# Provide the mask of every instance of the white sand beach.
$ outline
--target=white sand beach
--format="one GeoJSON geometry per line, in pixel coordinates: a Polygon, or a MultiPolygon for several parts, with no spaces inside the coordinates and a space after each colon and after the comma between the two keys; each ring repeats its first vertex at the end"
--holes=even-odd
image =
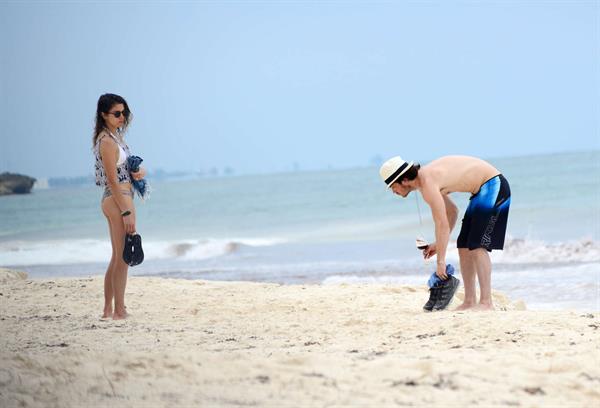
{"type": "Polygon", "coordinates": [[[421,308],[428,296],[426,288],[395,285],[286,285],[240,282],[217,282],[130,277],[126,297],[130,318],[124,321],[100,320],[103,277],[92,278],[28,280],[25,275],[0,272],[0,407],[165,406],[240,406],[301,407],[346,406],[508,406],[541,407],[551,406],[600,407],[600,318],[596,312],[541,312],[525,310],[525,305],[495,292],[496,312],[423,312],[421,308]]]}

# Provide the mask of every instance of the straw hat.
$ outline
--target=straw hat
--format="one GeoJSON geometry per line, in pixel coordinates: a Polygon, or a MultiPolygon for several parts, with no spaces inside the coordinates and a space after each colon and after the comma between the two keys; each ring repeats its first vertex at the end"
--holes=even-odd
{"type": "Polygon", "coordinates": [[[399,155],[388,160],[381,166],[380,171],[380,175],[382,179],[386,184],[389,189],[392,184],[412,166],[414,162],[407,162],[403,160],[399,155]]]}

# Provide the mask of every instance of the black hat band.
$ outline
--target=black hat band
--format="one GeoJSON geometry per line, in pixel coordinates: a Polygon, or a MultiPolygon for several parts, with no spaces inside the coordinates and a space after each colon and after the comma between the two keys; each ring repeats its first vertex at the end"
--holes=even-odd
{"type": "Polygon", "coordinates": [[[406,168],[408,167],[408,163],[406,162],[399,168],[390,176],[385,180],[386,185],[388,185],[403,173],[406,168]]]}

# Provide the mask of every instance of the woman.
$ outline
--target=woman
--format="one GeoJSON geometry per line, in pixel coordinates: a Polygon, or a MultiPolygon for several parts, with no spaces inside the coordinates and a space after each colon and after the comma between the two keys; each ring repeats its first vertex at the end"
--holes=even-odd
{"type": "Polygon", "coordinates": [[[131,234],[136,231],[135,220],[135,208],[133,202],[132,176],[136,181],[145,177],[145,171],[142,167],[137,173],[130,174],[127,158],[130,154],[129,149],[124,140],[124,134],[132,118],[127,102],[120,96],[113,94],[104,94],[98,99],[93,140],[93,148],[95,155],[95,164],[96,184],[104,188],[101,204],[102,211],[108,222],[112,248],[112,255],[104,280],[104,294],[105,300],[102,318],[125,319],[127,316],[124,298],[127,279],[128,266],[122,258],[126,234],[131,234]]]}

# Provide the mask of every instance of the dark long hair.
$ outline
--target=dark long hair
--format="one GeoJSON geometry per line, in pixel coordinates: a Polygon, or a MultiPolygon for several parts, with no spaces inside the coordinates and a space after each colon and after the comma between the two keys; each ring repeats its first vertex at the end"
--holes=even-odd
{"type": "Polygon", "coordinates": [[[123,104],[125,113],[125,122],[121,131],[125,131],[129,125],[132,119],[132,115],[128,105],[125,99],[119,95],[107,93],[100,96],[98,100],[95,121],[95,127],[93,137],[93,146],[95,146],[99,134],[106,126],[102,113],[108,113],[115,104],[123,104]]]}

